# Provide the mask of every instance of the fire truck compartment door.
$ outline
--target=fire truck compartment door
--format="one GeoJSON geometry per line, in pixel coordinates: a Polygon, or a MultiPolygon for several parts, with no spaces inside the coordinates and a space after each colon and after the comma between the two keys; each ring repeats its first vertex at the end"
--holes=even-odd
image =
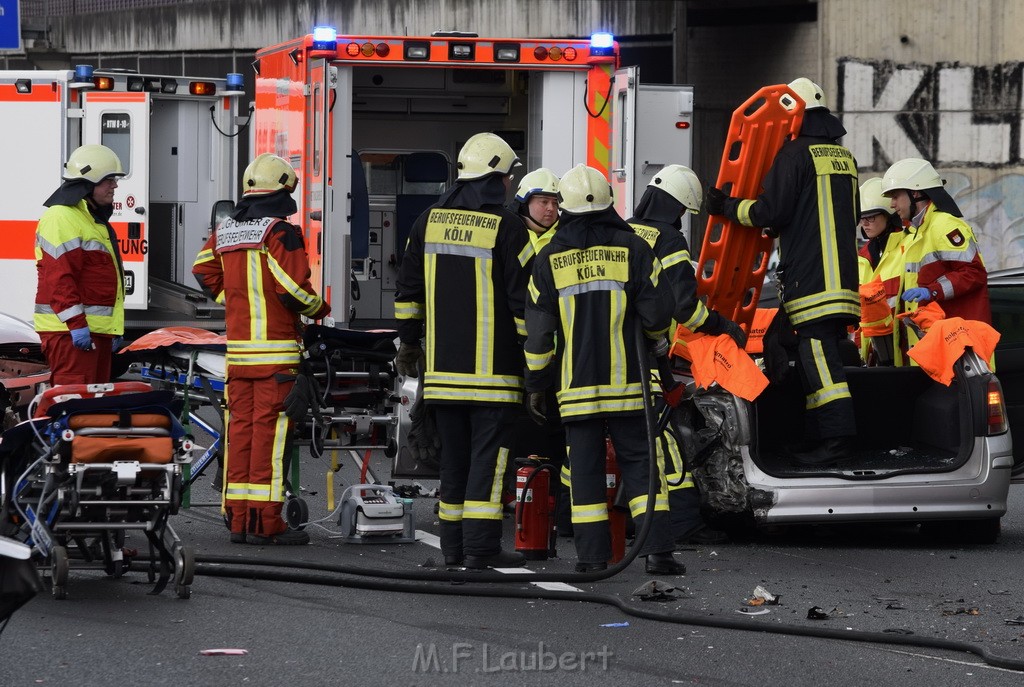
{"type": "Polygon", "coordinates": [[[119,180],[114,199],[114,211],[110,221],[118,236],[124,274],[126,309],[146,309],[148,302],[149,223],[150,93],[143,92],[87,91],[84,95],[83,144],[101,144],[110,148],[118,155],[125,173],[119,180]]]}

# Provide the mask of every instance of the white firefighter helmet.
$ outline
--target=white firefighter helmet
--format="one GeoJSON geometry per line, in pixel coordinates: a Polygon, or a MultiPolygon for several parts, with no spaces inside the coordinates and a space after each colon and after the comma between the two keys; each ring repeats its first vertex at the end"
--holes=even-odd
{"type": "Polygon", "coordinates": [[[883,176],[881,191],[885,196],[890,197],[893,192],[900,190],[925,190],[943,187],[943,181],[930,162],[920,158],[907,158],[896,162],[890,166],[883,176]]]}
{"type": "Polygon", "coordinates": [[[557,176],[550,170],[546,168],[538,168],[524,176],[520,182],[515,196],[518,201],[526,203],[532,195],[544,195],[557,197],[559,180],[557,176]]]}
{"type": "Polygon", "coordinates": [[[473,135],[465,143],[459,153],[457,163],[459,180],[473,180],[495,173],[506,175],[510,173],[512,168],[519,164],[519,160],[508,143],[495,134],[486,132],[473,135]]]}
{"type": "Polygon", "coordinates": [[[85,179],[93,183],[97,184],[107,177],[118,177],[125,176],[120,160],[114,151],[105,146],[97,144],[86,144],[73,151],[65,165],[65,170],[62,178],[66,180],[85,179]]]}
{"type": "Polygon", "coordinates": [[[559,199],[560,209],[570,214],[583,214],[601,211],[610,207],[613,203],[612,188],[606,177],[596,169],[585,165],[579,164],[564,175],[559,182],[559,199]]]}
{"type": "Polygon", "coordinates": [[[258,156],[248,165],[243,174],[243,196],[250,196],[268,195],[284,189],[291,193],[295,188],[298,180],[295,171],[289,162],[279,156],[269,153],[263,153],[258,156]]]}
{"type": "Polygon", "coordinates": [[[661,189],[670,195],[692,213],[697,214],[700,210],[703,192],[701,183],[694,172],[688,167],[677,164],[665,165],[653,178],[647,186],[661,189]]]}
{"type": "Polygon", "coordinates": [[[820,86],[806,77],[800,77],[788,84],[789,88],[793,90],[805,103],[805,111],[818,108],[827,108],[827,106],[824,92],[820,86]]]}
{"type": "Polygon", "coordinates": [[[882,213],[890,216],[893,212],[891,208],[890,200],[882,194],[882,178],[876,177],[867,180],[861,185],[859,190],[860,204],[860,213],[861,217],[882,213]]]}

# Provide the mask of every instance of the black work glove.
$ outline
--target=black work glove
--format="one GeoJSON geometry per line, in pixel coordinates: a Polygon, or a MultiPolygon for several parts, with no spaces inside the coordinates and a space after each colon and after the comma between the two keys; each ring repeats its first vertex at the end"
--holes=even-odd
{"type": "Polygon", "coordinates": [[[319,389],[315,379],[307,374],[299,374],[296,378],[294,385],[283,401],[285,414],[291,420],[298,421],[306,418],[311,408],[319,410],[319,389]]]}
{"type": "Polygon", "coordinates": [[[415,404],[410,413],[411,426],[408,435],[408,448],[415,462],[431,470],[438,470],[440,465],[439,458],[441,443],[437,430],[433,410],[420,400],[418,404],[415,404]]]}
{"type": "Polygon", "coordinates": [[[419,366],[424,361],[425,355],[423,350],[419,344],[413,344],[402,342],[395,359],[395,366],[399,374],[405,377],[418,378],[419,374],[419,366]]]}
{"type": "Polygon", "coordinates": [[[707,192],[705,202],[705,206],[708,213],[712,215],[724,215],[726,202],[729,196],[716,187],[710,187],[707,192]]]}
{"type": "Polygon", "coordinates": [[[697,328],[697,332],[715,336],[723,334],[729,335],[737,344],[740,348],[744,347],[747,340],[747,335],[738,324],[716,312],[712,311],[708,318],[702,326],[697,328]]]}
{"type": "Polygon", "coordinates": [[[529,392],[527,396],[527,410],[528,414],[533,421],[539,425],[544,426],[547,422],[546,394],[542,391],[536,391],[534,392],[529,392]]]}

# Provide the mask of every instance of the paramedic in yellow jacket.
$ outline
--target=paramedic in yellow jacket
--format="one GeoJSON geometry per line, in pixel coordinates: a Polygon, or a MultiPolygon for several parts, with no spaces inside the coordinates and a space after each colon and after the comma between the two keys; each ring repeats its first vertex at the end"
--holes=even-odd
{"type": "Polygon", "coordinates": [[[44,203],[47,209],[40,218],[36,231],[35,250],[38,279],[33,326],[40,336],[43,353],[50,368],[52,384],[81,384],[110,382],[111,354],[123,333],[124,319],[123,269],[116,235],[109,221],[113,211],[113,199],[119,177],[124,176],[120,159],[106,146],[92,144],[76,148],[65,165],[64,182],[44,203]]]}
{"type": "Polygon", "coordinates": [[[894,314],[898,303],[903,269],[902,251],[900,243],[904,235],[902,223],[898,214],[890,208],[891,201],[882,194],[882,178],[876,177],[865,181],[860,188],[860,232],[865,241],[858,253],[859,280],[862,287],[877,279],[882,283],[889,312],[882,314],[880,306],[877,315],[868,315],[862,292],[862,310],[861,327],[867,334],[861,332],[860,348],[862,358],[870,365],[888,366],[893,364],[893,329],[896,323],[894,314]],[[880,333],[873,335],[872,329],[880,333]]]}
{"type": "Polygon", "coordinates": [[[298,179],[290,163],[280,157],[266,153],[256,157],[243,173],[244,196],[230,216],[214,231],[194,263],[193,272],[205,291],[225,307],[227,346],[227,433],[224,501],[232,543],[291,545],[310,541],[305,531],[289,530],[281,514],[285,493],[285,458],[290,449],[291,422],[284,410],[284,400],[294,385],[301,354],[301,316],[319,320],[329,314],[330,308],[310,285],[310,268],[300,229],[284,220],[298,209],[292,196],[298,179]]]}

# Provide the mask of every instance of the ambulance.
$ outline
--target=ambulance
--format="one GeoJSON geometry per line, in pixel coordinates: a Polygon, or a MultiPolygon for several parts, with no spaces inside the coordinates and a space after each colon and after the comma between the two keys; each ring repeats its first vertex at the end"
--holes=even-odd
{"type": "Polygon", "coordinates": [[[0,302],[0,312],[28,322],[32,322],[36,284],[33,234],[45,200],[60,185],[64,162],[79,145],[94,143],[106,145],[117,153],[127,174],[119,180],[111,223],[117,233],[124,269],[127,338],[159,327],[189,324],[217,330],[223,326],[223,307],[204,297],[190,272],[192,264],[209,231],[211,211],[217,201],[230,201],[236,196],[237,138],[237,99],[243,93],[240,73],[219,79],[150,75],[118,70],[96,70],[84,64],[74,70],[0,71],[0,124],[5,132],[4,163],[0,168],[0,184],[4,198],[0,211],[0,274],[4,274],[4,292],[0,302]]]}
{"type": "Polygon", "coordinates": [[[257,74],[253,151],[274,153],[291,161],[299,176],[297,224],[304,229],[315,285],[330,302],[337,321],[356,327],[393,324],[397,273],[412,222],[456,180],[454,161],[463,143],[474,134],[488,130],[503,137],[523,160],[516,177],[544,166],[560,175],[582,162],[607,174],[615,189],[616,209],[627,218],[651,178],[666,164],[691,164],[693,93],[691,86],[643,85],[636,67],[620,68],[619,45],[610,34],[596,34],[588,39],[553,39],[484,38],[472,33],[436,32],[429,36],[344,36],[329,27],[317,27],[312,34],[258,51],[254,65],[257,74]]]}

